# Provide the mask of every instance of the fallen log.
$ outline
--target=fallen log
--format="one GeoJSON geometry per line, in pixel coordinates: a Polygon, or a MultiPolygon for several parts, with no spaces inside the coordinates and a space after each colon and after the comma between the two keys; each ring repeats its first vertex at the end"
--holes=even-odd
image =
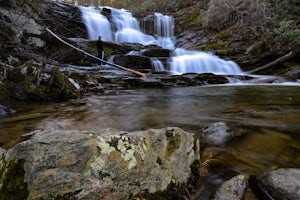
{"type": "Polygon", "coordinates": [[[143,73],[130,69],[124,67],[113,63],[108,62],[93,55],[83,50],[78,48],[71,44],[65,41],[54,33],[50,29],[46,28],[47,31],[57,39],[63,43],[67,45],[72,48],[76,49],[76,50],[81,52],[86,55],[100,61],[104,63],[118,68],[126,71],[137,75],[145,78],[148,77],[143,73]]]}
{"type": "Polygon", "coordinates": [[[286,54],[283,56],[265,65],[249,71],[246,73],[253,73],[264,70],[275,65],[285,61],[286,60],[290,58],[295,54],[293,53],[295,52],[291,51],[287,54],[286,54]]]}

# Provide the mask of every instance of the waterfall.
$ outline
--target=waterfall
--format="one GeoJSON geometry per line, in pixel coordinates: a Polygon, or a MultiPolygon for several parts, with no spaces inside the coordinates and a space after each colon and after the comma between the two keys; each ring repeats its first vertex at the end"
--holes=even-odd
{"type": "Polygon", "coordinates": [[[226,74],[242,74],[242,71],[237,64],[232,61],[227,61],[222,59],[217,56],[210,53],[193,51],[189,51],[182,49],[177,48],[179,49],[176,49],[173,57],[170,63],[170,71],[175,74],[179,74],[191,72],[200,73],[205,73],[226,74]]]}
{"type": "Polygon", "coordinates": [[[112,41],[112,31],[111,24],[107,18],[101,14],[100,15],[100,10],[98,10],[92,7],[85,7],[81,6],[79,7],[82,13],[82,19],[84,23],[86,26],[88,35],[88,39],[93,40],[97,40],[99,35],[101,35],[103,41],[112,41]]]}
{"type": "MultiPolygon", "coordinates": [[[[80,7],[83,21],[86,25],[88,34],[90,40],[96,40],[100,34],[104,41],[111,41],[119,43],[129,42],[130,43],[139,43],[145,45],[153,44],[174,51],[173,56],[168,64],[169,71],[174,74],[193,73],[205,73],[228,74],[241,74],[243,73],[239,66],[232,61],[226,61],[211,53],[183,50],[185,49],[175,48],[174,26],[175,22],[174,18],[171,16],[163,15],[159,13],[154,13],[154,23],[152,31],[154,36],[146,34],[141,31],[139,23],[137,19],[133,17],[132,13],[124,9],[119,9],[109,8],[111,11],[111,22],[105,16],[101,14],[101,11],[91,7],[80,7]],[[114,27],[112,32],[112,27],[114,27]]],[[[159,60],[152,59],[152,64],[155,70],[164,71],[168,71],[159,60]]]]}
{"type": "Polygon", "coordinates": [[[173,17],[171,16],[163,15],[159,13],[155,13],[155,25],[154,29],[155,33],[153,33],[161,37],[173,37],[174,33],[174,27],[175,21],[173,17]]]}
{"type": "Polygon", "coordinates": [[[162,63],[159,59],[153,58],[150,60],[152,61],[152,65],[155,71],[165,71],[164,65],[162,63]]]}

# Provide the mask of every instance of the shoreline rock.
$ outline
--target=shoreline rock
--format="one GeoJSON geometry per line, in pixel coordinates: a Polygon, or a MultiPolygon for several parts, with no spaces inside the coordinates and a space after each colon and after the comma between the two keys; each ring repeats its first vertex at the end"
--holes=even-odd
{"type": "Polygon", "coordinates": [[[200,159],[200,147],[199,141],[193,133],[186,132],[179,128],[165,128],[163,129],[151,129],[144,131],[128,132],[116,131],[109,129],[95,132],[91,131],[45,130],[36,134],[29,140],[25,141],[6,151],[1,151],[0,180],[0,196],[4,194],[9,198],[36,199],[58,197],[75,197],[79,199],[100,199],[104,197],[111,199],[129,199],[137,195],[141,197],[158,193],[174,199],[181,199],[185,194],[185,188],[192,173],[191,166],[200,159]],[[17,193],[10,191],[18,189],[22,190],[17,193]],[[21,173],[14,173],[16,170],[21,173]]]}

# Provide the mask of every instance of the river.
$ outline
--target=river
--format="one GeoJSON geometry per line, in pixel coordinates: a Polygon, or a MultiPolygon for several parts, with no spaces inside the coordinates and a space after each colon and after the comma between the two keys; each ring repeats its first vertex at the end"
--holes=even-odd
{"type": "Polygon", "coordinates": [[[216,86],[208,86],[162,89],[147,89],[111,91],[101,96],[90,95],[80,99],[57,103],[32,103],[26,102],[8,105],[17,111],[16,113],[0,118],[0,139],[2,147],[21,135],[42,127],[48,123],[56,123],[67,129],[96,130],[107,128],[113,128],[126,131],[143,130],[151,128],[160,128],[174,126],[199,134],[203,128],[210,123],[222,121],[244,133],[245,135],[224,146],[206,148],[202,153],[202,161],[208,161],[209,165],[206,173],[202,174],[198,187],[197,199],[209,199],[212,190],[223,181],[236,174],[254,174],[280,167],[300,167],[300,86],[275,85],[220,85],[216,86]]]}

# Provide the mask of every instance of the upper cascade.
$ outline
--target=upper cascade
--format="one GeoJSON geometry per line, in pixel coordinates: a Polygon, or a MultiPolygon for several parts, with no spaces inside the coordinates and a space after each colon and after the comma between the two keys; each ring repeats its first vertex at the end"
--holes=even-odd
{"type": "Polygon", "coordinates": [[[127,42],[132,43],[139,43],[145,45],[149,45],[151,44],[159,46],[163,48],[172,50],[174,51],[173,56],[165,66],[157,59],[152,59],[153,65],[158,70],[169,71],[174,74],[193,73],[205,73],[228,74],[243,74],[243,72],[237,64],[232,61],[226,61],[211,53],[193,51],[183,50],[185,49],[175,48],[175,39],[174,35],[175,21],[173,17],[154,12],[154,17],[152,16],[154,20],[153,27],[150,27],[151,31],[151,35],[145,33],[141,31],[139,21],[133,17],[132,13],[124,9],[117,9],[108,7],[111,11],[111,17],[109,21],[106,16],[102,15],[103,6],[98,9],[93,7],[84,7],[80,6],[82,13],[82,19],[87,28],[88,36],[89,40],[96,40],[100,34],[104,41],[111,41],[119,43],[123,43],[127,42]]]}
{"type": "Polygon", "coordinates": [[[103,7],[99,9],[92,7],[87,7],[79,6],[82,13],[82,19],[85,24],[87,28],[88,36],[89,40],[96,40],[100,34],[104,41],[113,41],[119,43],[127,42],[134,43],[139,43],[145,45],[154,44],[160,46],[164,48],[173,49],[174,47],[174,41],[169,38],[169,36],[173,35],[173,29],[170,27],[174,27],[174,22],[173,18],[168,16],[164,16],[160,14],[157,14],[157,29],[156,27],[158,38],[146,34],[141,31],[139,23],[137,19],[132,16],[132,13],[124,9],[109,8],[111,11],[111,21],[108,20],[107,17],[101,14],[103,7]],[[173,22],[173,24],[165,24],[173,22]]]}
{"type": "Polygon", "coordinates": [[[175,21],[173,17],[171,16],[163,15],[160,13],[155,13],[155,18],[156,16],[154,31],[155,29],[155,34],[161,37],[173,37],[174,35],[175,21]]]}
{"type": "Polygon", "coordinates": [[[113,36],[111,24],[107,18],[101,14],[100,13],[99,11],[92,7],[86,7],[80,6],[79,8],[81,9],[82,15],[82,19],[84,23],[86,26],[88,35],[88,39],[93,40],[97,40],[99,35],[101,36],[103,41],[113,41],[113,36]]]}

